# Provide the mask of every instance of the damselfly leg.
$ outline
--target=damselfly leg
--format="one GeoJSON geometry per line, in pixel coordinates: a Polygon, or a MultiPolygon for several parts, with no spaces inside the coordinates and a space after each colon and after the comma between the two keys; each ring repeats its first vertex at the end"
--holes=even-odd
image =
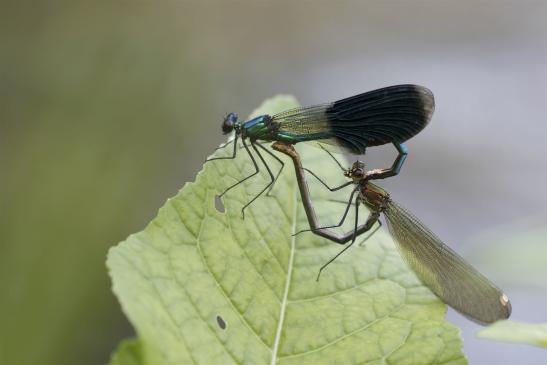
{"type": "Polygon", "coordinates": [[[216,150],[226,148],[229,144],[233,143],[234,144],[232,156],[220,157],[216,157],[208,159],[204,162],[208,162],[216,160],[235,159],[237,154],[237,145],[238,135],[236,134],[233,140],[228,142],[223,145],[216,148],[216,150]]]}
{"type": "Polygon", "coordinates": [[[276,175],[273,182],[269,184],[269,188],[267,194],[265,195],[269,195],[275,183],[278,179],[280,175],[283,170],[284,166],[285,165],[283,161],[269,150],[262,145],[264,144],[259,143],[255,143],[257,146],[266,152],[281,164],[281,166],[276,175]]]}
{"type": "MultiPolygon", "coordinates": [[[[259,169],[258,165],[254,157],[248,147],[245,141],[245,139],[241,139],[244,147],[252,162],[255,169],[255,172],[232,185],[225,189],[224,192],[219,195],[221,197],[225,194],[230,190],[235,187],[254,176],[258,174],[260,170],[259,169]]],[[[219,158],[214,158],[217,159],[226,159],[221,157],[219,158]]],[[[215,160],[213,159],[212,159],[208,161],[215,160]]],[[[235,152],[234,155],[235,157],[235,152]]]]}
{"type": "Polygon", "coordinates": [[[214,149],[215,151],[223,149],[228,146],[232,143],[233,143],[235,139],[233,139],[225,143],[214,149]]]}
{"type": "Polygon", "coordinates": [[[275,150],[284,153],[292,159],[295,170],[296,177],[307,219],[310,227],[314,233],[320,236],[342,245],[350,241],[353,237],[354,233],[358,236],[364,232],[368,231],[370,228],[363,224],[358,227],[356,232],[352,231],[344,234],[339,234],[330,230],[321,228],[311,201],[310,195],[305,176],[298,153],[295,150],[292,144],[281,142],[276,142],[271,146],[275,150]]]}
{"type": "MultiPolygon", "coordinates": [[[[399,173],[408,155],[408,150],[403,144],[397,143],[393,143],[398,152],[398,154],[394,162],[390,168],[381,169],[377,169],[366,172],[366,176],[362,177],[371,180],[382,179],[395,176],[399,173]]],[[[308,231],[312,231],[315,232],[316,230],[341,227],[348,213],[349,206],[348,204],[339,224],[335,225],[314,228],[310,229],[302,230],[296,233],[297,234],[308,231]]],[[[351,181],[337,187],[333,188],[330,187],[314,173],[308,169],[302,168],[304,170],[308,172],[320,182],[325,187],[332,192],[339,190],[355,182],[351,181]]],[[[353,193],[348,203],[351,204],[353,193]]],[[[344,171],[348,171],[345,168],[344,171]]],[[[358,191],[359,187],[356,188],[358,191]]]]}
{"type": "Polygon", "coordinates": [[[322,272],[328,265],[334,261],[347,250],[352,246],[356,239],[356,233],[358,225],[359,202],[359,198],[358,196],[355,200],[355,207],[356,205],[355,214],[355,221],[354,230],[351,242],[349,244],[320,268],[317,276],[316,281],[319,281],[320,276],[322,272]]]}
{"type": "MultiPolygon", "coordinates": [[[[345,247],[339,252],[320,268],[317,276],[316,281],[319,281],[320,276],[322,272],[327,266],[333,262],[339,257],[353,245],[355,241],[357,236],[356,236],[358,220],[359,198],[356,198],[356,212],[355,227],[353,233],[353,237],[351,243],[345,247]]],[[[382,223],[378,220],[379,216],[379,213],[371,213],[365,224],[366,227],[368,227],[367,231],[371,229],[376,221],[379,223],[378,226],[365,237],[361,243],[365,242],[367,240],[375,234],[377,230],[381,227],[382,223]]]]}
{"type": "MultiPolygon", "coordinates": [[[[252,199],[242,207],[242,217],[244,218],[244,210],[269,188],[271,188],[283,170],[284,162],[261,144],[251,140],[251,146],[262,162],[270,176],[270,182],[252,199]],[[266,152],[281,164],[281,168],[274,177],[274,176],[269,166],[257,148],[258,147],[266,152]]],[[[249,148],[244,138],[241,138],[243,147],[239,147],[245,149],[251,160],[255,169],[255,171],[250,175],[233,184],[224,190],[219,196],[220,197],[224,196],[229,191],[259,173],[260,169],[256,160],[249,148]]],[[[217,160],[236,159],[238,146],[237,145],[238,137],[237,133],[233,140],[228,142],[223,145],[218,147],[217,150],[224,148],[233,143],[233,152],[231,156],[209,158],[206,162],[217,160]]]]}
{"type": "Polygon", "coordinates": [[[295,236],[301,233],[306,232],[312,231],[313,232],[325,229],[334,228],[335,228],[339,227],[343,225],[345,221],[352,203],[354,195],[359,191],[359,186],[357,186],[352,192],[346,206],[345,210],[341,219],[338,224],[329,226],[319,227],[301,230],[292,235],[295,236]]]}
{"type": "MultiPolygon", "coordinates": [[[[275,182],[273,173],[272,172],[265,160],[257,148],[255,143],[251,140],[251,146],[259,157],[261,161],[266,168],[271,180],[264,188],[247,203],[242,207],[242,218],[244,219],[245,215],[244,210],[251,204],[261,195],[275,182]]],[[[263,146],[258,145],[261,147],[263,146]]]]}
{"type": "MultiPolygon", "coordinates": [[[[339,190],[343,188],[352,184],[352,182],[351,181],[343,184],[337,187],[332,188],[321,178],[311,170],[303,167],[303,170],[309,173],[313,176],[324,186],[329,190],[332,192],[339,190]]],[[[347,171],[331,152],[322,145],[323,144],[318,143],[317,145],[331,157],[343,172],[347,171]]]]}

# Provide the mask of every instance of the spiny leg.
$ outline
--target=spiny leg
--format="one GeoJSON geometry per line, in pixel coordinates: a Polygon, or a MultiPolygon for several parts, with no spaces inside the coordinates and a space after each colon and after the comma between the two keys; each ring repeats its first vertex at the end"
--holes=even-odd
{"type": "MultiPolygon", "coordinates": [[[[297,183],[301,194],[302,202],[308,221],[309,227],[319,227],[318,221],[313,208],[313,204],[309,194],[309,190],[307,186],[305,174],[298,154],[294,149],[294,145],[281,142],[277,142],[272,145],[273,149],[289,156],[293,161],[297,183]]],[[[313,232],[313,233],[339,244],[343,245],[352,240],[354,230],[351,231],[342,235],[338,234],[327,229],[320,229],[313,232]]],[[[357,232],[357,236],[366,232],[371,228],[365,223],[358,227],[357,232]]]]}
{"type": "MultiPolygon", "coordinates": [[[[301,168],[310,174],[314,177],[325,187],[332,192],[335,191],[339,190],[351,184],[352,182],[345,183],[337,187],[332,188],[321,178],[311,170],[307,168],[301,168]]],[[[330,151],[323,147],[323,145],[318,143],[318,146],[330,156],[336,163],[340,168],[341,170],[345,172],[346,170],[341,164],[333,155],[330,151]]]]}
{"type": "Polygon", "coordinates": [[[242,142],[246,150],[252,161],[255,168],[255,172],[241,180],[227,188],[223,193],[218,196],[222,197],[225,193],[247,180],[259,173],[259,168],[257,163],[254,157],[248,148],[247,143],[246,145],[245,139],[242,139],[242,142]]]}
{"type": "MultiPolygon", "coordinates": [[[[318,281],[322,271],[331,263],[334,261],[354,244],[358,233],[358,210],[360,201],[358,196],[356,199],[356,214],[355,224],[353,232],[353,237],[351,243],[342,250],[331,259],[324,265],[320,269],[316,280],[318,281]]],[[[362,227],[362,233],[369,231],[374,225],[377,221],[379,223],[378,227],[368,234],[366,238],[360,243],[362,243],[369,239],[380,228],[382,224],[379,220],[379,212],[372,212],[367,219],[366,223],[362,227]]]]}
{"type": "Polygon", "coordinates": [[[331,263],[335,260],[353,245],[356,239],[357,233],[358,222],[359,202],[359,195],[356,199],[355,203],[356,207],[355,216],[355,223],[352,240],[349,245],[348,245],[332,258],[325,264],[320,268],[317,276],[316,281],[319,281],[320,276],[323,270],[331,263]]]}
{"type": "MultiPolygon", "coordinates": [[[[267,144],[271,143],[271,141],[268,141],[260,143],[261,142],[255,141],[256,146],[257,145],[261,145],[263,146],[267,144]]],[[[239,149],[242,149],[243,147],[244,146],[240,146],[239,149]]]]}
{"type": "Polygon", "coordinates": [[[338,199],[326,199],[326,201],[340,203],[347,204],[347,201],[338,199]]]}
{"type": "Polygon", "coordinates": [[[232,143],[233,143],[235,139],[233,139],[229,141],[214,149],[216,150],[214,151],[222,149],[226,147],[232,143]]]}
{"type": "MultiPolygon", "coordinates": [[[[368,235],[367,236],[360,244],[365,242],[367,240],[382,227],[382,222],[379,220],[377,220],[378,226],[368,235]]],[[[343,200],[331,199],[326,200],[329,201],[339,203],[347,204],[347,202],[343,200]]],[[[360,232],[363,233],[365,232],[360,232]]]]}
{"type": "Polygon", "coordinates": [[[333,154],[325,148],[322,144],[318,144],[318,146],[322,149],[335,161],[342,171],[346,171],[346,170],[339,161],[335,158],[333,154]]]}
{"type": "Polygon", "coordinates": [[[246,204],[243,206],[242,211],[242,217],[244,220],[244,210],[252,203],[270,187],[274,182],[274,176],[265,160],[256,147],[254,142],[252,140],[251,142],[251,146],[255,151],[266,168],[270,176],[271,180],[257,195],[246,204]]]}
{"type": "Polygon", "coordinates": [[[268,149],[263,146],[262,144],[258,143],[256,143],[257,146],[262,149],[269,154],[281,164],[281,167],[275,177],[274,180],[270,186],[268,191],[267,194],[268,196],[271,191],[275,183],[283,170],[285,164],[284,163],[281,159],[274,154],[268,149]]]}
{"type": "Polygon", "coordinates": [[[332,188],[325,182],[312,171],[307,168],[303,168],[303,170],[307,172],[317,179],[320,183],[330,191],[333,192],[337,191],[352,184],[354,183],[351,181],[345,183],[337,187],[332,188]]]}
{"type": "Polygon", "coordinates": [[[294,234],[292,235],[295,236],[304,232],[313,231],[311,232],[318,231],[323,229],[336,228],[342,226],[345,221],[346,218],[352,203],[355,193],[359,190],[359,186],[357,186],[352,192],[346,206],[345,210],[341,219],[339,223],[336,225],[327,226],[323,227],[312,227],[311,229],[307,229],[301,230],[294,234]]]}
{"type": "Polygon", "coordinates": [[[360,245],[364,243],[365,242],[377,232],[382,226],[382,224],[380,220],[377,220],[378,226],[363,239],[358,245],[360,245]]]}
{"type": "Polygon", "coordinates": [[[356,196],[355,207],[356,211],[355,212],[355,221],[354,226],[353,237],[351,242],[348,248],[355,242],[357,235],[358,221],[358,217],[360,200],[359,195],[357,198],[356,196]]]}
{"type": "MultiPolygon", "coordinates": [[[[237,145],[238,135],[236,134],[233,141],[234,144],[233,153],[231,157],[217,157],[208,159],[204,162],[208,162],[216,160],[231,159],[235,159],[237,152],[237,145]]],[[[216,149],[224,148],[232,142],[229,142],[224,145],[216,149]]],[[[244,144],[244,139],[242,139],[242,140],[244,144]]]]}

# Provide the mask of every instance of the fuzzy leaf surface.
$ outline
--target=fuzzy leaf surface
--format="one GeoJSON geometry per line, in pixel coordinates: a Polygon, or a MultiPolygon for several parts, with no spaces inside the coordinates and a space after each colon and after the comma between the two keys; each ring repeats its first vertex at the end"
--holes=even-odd
{"type": "MultiPolygon", "coordinates": [[[[221,208],[215,206],[215,197],[227,187],[253,172],[253,166],[244,149],[239,149],[236,160],[222,160],[206,163],[194,182],[185,184],[178,194],[167,201],[147,227],[110,250],[107,263],[113,283],[113,290],[137,333],[138,340],[121,347],[113,357],[112,365],[203,364],[294,365],[321,364],[466,364],[458,329],[444,320],[446,306],[421,284],[403,262],[390,237],[380,229],[364,242],[355,245],[326,269],[319,282],[315,281],[318,269],[343,247],[310,233],[292,234],[308,227],[300,200],[291,162],[275,152],[287,165],[270,195],[259,198],[246,212],[245,221],[241,217],[241,207],[263,188],[269,179],[265,170],[224,195],[221,208]]],[[[301,143],[297,146],[306,167],[313,169],[333,185],[345,182],[341,171],[322,150],[301,143]]],[[[344,208],[340,203],[328,202],[332,195],[310,180],[317,214],[326,226],[338,221],[344,208]]],[[[265,102],[253,115],[271,114],[296,106],[295,98],[279,95],[265,102]]],[[[275,175],[279,165],[273,158],[264,154],[275,175]]],[[[230,147],[217,151],[216,156],[227,156],[232,152],[230,147]]],[[[348,196],[346,191],[337,197],[342,199],[348,196]]],[[[363,207],[361,217],[367,218],[363,207]]]]}

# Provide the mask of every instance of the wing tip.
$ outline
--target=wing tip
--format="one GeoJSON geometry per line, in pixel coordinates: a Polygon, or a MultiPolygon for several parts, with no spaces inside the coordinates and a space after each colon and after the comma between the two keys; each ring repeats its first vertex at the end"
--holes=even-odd
{"type": "Polygon", "coordinates": [[[512,308],[511,303],[507,295],[502,292],[498,299],[500,305],[495,306],[495,309],[490,310],[486,313],[474,314],[452,307],[462,314],[467,318],[472,321],[484,326],[490,325],[496,322],[501,320],[505,320],[509,318],[512,312],[512,308]]]}
{"type": "Polygon", "coordinates": [[[424,111],[425,117],[425,124],[428,124],[435,110],[435,100],[434,95],[432,91],[426,87],[418,85],[413,85],[414,89],[417,93],[421,103],[420,107],[424,111]]]}
{"type": "Polygon", "coordinates": [[[505,293],[502,293],[499,299],[501,304],[504,309],[505,307],[505,317],[501,319],[506,319],[510,317],[512,310],[512,306],[510,301],[508,297],[505,293]]]}

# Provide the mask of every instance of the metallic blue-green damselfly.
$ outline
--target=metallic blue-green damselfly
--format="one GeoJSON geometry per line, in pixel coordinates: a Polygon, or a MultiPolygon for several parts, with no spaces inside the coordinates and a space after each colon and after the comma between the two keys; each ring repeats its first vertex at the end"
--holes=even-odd
{"type": "Polygon", "coordinates": [[[343,99],[338,101],[314,106],[291,109],[274,115],[262,115],[247,121],[239,122],[236,112],[228,114],[223,121],[222,130],[224,134],[235,133],[234,139],[219,148],[223,148],[234,143],[232,156],[212,158],[206,161],[236,158],[238,140],[241,139],[243,145],[254,166],[255,172],[227,188],[221,195],[259,173],[259,166],[246,141],[249,140],[251,147],[264,165],[271,180],[256,196],[243,206],[242,212],[263,193],[272,186],[283,169],[284,163],[268,149],[257,141],[278,141],[290,144],[313,141],[332,146],[343,152],[358,155],[365,154],[367,147],[377,146],[389,143],[401,143],[419,133],[428,123],[434,111],[434,97],[429,89],[416,85],[397,85],[379,89],[343,99]],[[281,167],[275,177],[259,150],[267,153],[280,163],[281,167]]]}

